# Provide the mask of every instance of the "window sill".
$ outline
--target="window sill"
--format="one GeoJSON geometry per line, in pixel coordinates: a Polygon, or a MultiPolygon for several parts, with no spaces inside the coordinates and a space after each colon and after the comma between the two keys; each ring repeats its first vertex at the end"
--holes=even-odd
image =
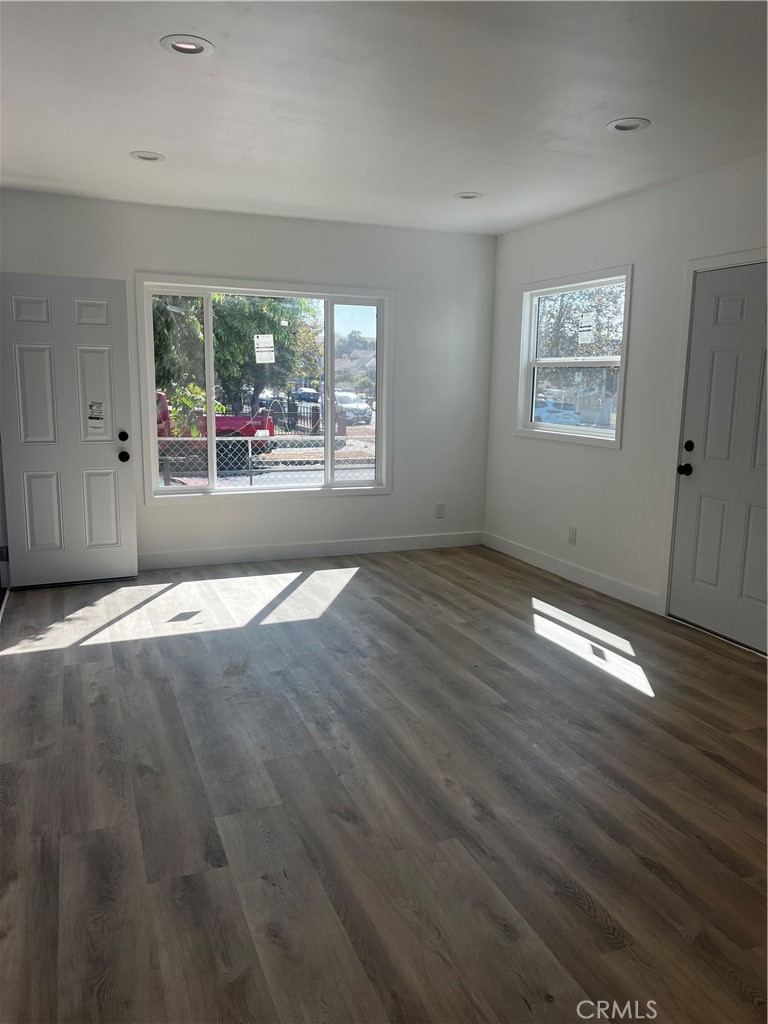
{"type": "Polygon", "coordinates": [[[219,502],[226,499],[238,501],[249,498],[264,498],[269,499],[298,497],[303,499],[310,498],[337,498],[363,495],[368,496],[387,495],[392,493],[392,485],[372,484],[362,484],[343,487],[305,488],[243,489],[191,490],[183,489],[151,492],[147,504],[162,504],[166,502],[181,499],[191,500],[212,498],[219,502]]]}
{"type": "Polygon", "coordinates": [[[516,435],[522,437],[545,439],[605,448],[620,449],[621,445],[620,437],[608,438],[598,435],[563,431],[555,428],[543,428],[539,426],[529,426],[525,427],[518,427],[514,430],[516,435]]]}

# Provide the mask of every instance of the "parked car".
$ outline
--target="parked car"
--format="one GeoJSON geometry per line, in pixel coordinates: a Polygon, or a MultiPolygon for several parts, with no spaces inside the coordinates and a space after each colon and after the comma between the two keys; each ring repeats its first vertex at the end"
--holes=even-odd
{"type": "Polygon", "coordinates": [[[566,401],[552,400],[539,396],[535,400],[533,421],[537,422],[564,425],[580,425],[580,417],[575,405],[566,401]]]}
{"type": "Polygon", "coordinates": [[[317,390],[310,388],[302,388],[295,391],[292,396],[297,402],[300,401],[316,403],[320,401],[320,395],[317,390]]]}
{"type": "Polygon", "coordinates": [[[336,391],[336,399],[337,407],[345,412],[348,425],[354,425],[360,423],[367,425],[371,423],[373,413],[370,405],[364,401],[355,393],[343,391],[336,391]]]}

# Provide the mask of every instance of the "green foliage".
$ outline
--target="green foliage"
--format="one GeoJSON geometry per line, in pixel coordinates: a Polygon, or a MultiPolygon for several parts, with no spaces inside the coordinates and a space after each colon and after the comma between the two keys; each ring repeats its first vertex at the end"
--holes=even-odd
{"type": "Polygon", "coordinates": [[[189,383],[205,386],[203,328],[203,304],[200,298],[181,296],[156,296],[152,300],[156,387],[170,395],[176,387],[189,383]]]}
{"type": "MultiPolygon", "coordinates": [[[[624,284],[609,284],[594,288],[589,288],[540,296],[538,300],[537,333],[537,357],[548,358],[603,356],[619,356],[621,349],[624,322],[625,288],[624,284]],[[581,316],[590,315],[594,330],[592,344],[579,344],[579,331],[581,316]]],[[[618,384],[618,368],[589,368],[546,366],[540,368],[537,374],[537,391],[541,392],[551,389],[587,395],[593,392],[615,394],[618,384]],[[582,373],[578,381],[575,376],[577,372],[582,373]]]]}
{"type": "MultiPolygon", "coordinates": [[[[254,405],[259,392],[265,388],[282,391],[293,379],[318,378],[323,345],[317,339],[322,330],[322,304],[314,300],[217,293],[212,296],[212,310],[215,387],[223,402],[219,411],[241,412],[245,401],[254,405]],[[254,334],[272,334],[275,342],[275,364],[256,364],[253,338],[254,334]]],[[[205,385],[203,321],[203,302],[200,298],[184,296],[153,296],[153,320],[157,388],[166,392],[171,408],[179,410],[180,421],[192,429],[191,418],[197,394],[205,385]]]]}
{"type": "Polygon", "coordinates": [[[358,393],[373,396],[375,393],[376,385],[374,380],[369,374],[360,372],[354,380],[354,388],[358,393]]]}
{"type": "Polygon", "coordinates": [[[538,300],[537,339],[537,356],[547,358],[585,356],[616,356],[620,354],[623,330],[625,290],[623,283],[540,296],[538,300]],[[581,318],[584,313],[591,315],[594,328],[594,340],[592,344],[579,344],[578,338],[581,318]]]}
{"type": "Polygon", "coordinates": [[[375,340],[366,338],[357,330],[351,330],[347,336],[336,336],[334,348],[336,357],[340,358],[348,356],[354,351],[365,352],[375,350],[375,340]]]}
{"type": "MultiPolygon", "coordinates": [[[[174,388],[172,397],[169,396],[169,411],[174,436],[180,436],[186,434],[190,436],[201,436],[200,423],[200,412],[205,413],[206,401],[204,389],[194,384],[190,384],[174,388]]],[[[224,413],[225,408],[219,401],[214,403],[216,415],[224,413]]]]}
{"type": "Polygon", "coordinates": [[[267,387],[275,391],[284,390],[292,379],[309,376],[317,376],[322,349],[317,337],[322,330],[319,304],[311,300],[291,297],[285,298],[218,294],[213,296],[214,362],[217,387],[228,408],[233,411],[241,411],[244,398],[254,404],[259,392],[267,387]],[[274,337],[275,364],[256,364],[253,338],[254,334],[270,334],[274,337]]]}

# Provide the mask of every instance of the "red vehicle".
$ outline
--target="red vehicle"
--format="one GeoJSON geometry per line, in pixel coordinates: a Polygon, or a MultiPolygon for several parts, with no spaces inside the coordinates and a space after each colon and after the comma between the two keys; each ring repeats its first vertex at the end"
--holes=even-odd
{"type": "MultiPolygon", "coordinates": [[[[268,439],[274,437],[274,423],[271,417],[264,412],[252,416],[219,414],[215,417],[217,437],[251,437],[260,439],[261,443],[251,447],[262,452],[272,450],[274,443],[270,444],[268,439]]],[[[180,427],[172,423],[167,396],[162,391],[156,391],[157,420],[157,433],[159,438],[184,437],[194,436],[188,427],[180,427]]],[[[204,410],[196,410],[197,414],[201,441],[207,437],[207,418],[204,410]]]]}
{"type": "MultiPolygon", "coordinates": [[[[172,423],[167,395],[157,390],[156,395],[158,452],[164,475],[169,475],[172,464],[183,470],[185,466],[193,471],[196,463],[207,464],[207,418],[204,410],[196,410],[199,434],[194,434],[188,425],[172,423]]],[[[273,417],[263,412],[252,416],[242,415],[215,415],[216,437],[221,438],[233,438],[232,444],[226,446],[226,450],[218,450],[219,457],[226,468],[240,470],[248,468],[250,456],[266,454],[275,448],[273,417]],[[238,442],[237,438],[252,438],[250,445],[245,441],[238,442]]]]}

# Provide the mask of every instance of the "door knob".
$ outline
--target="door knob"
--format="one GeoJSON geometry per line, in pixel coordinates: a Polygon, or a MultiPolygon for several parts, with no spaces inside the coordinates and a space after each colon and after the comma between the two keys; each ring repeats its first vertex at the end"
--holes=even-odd
{"type": "Polygon", "coordinates": [[[689,463],[678,465],[677,470],[677,474],[685,476],[690,476],[693,471],[693,466],[689,463]]]}
{"type": "Polygon", "coordinates": [[[127,431],[121,430],[118,434],[118,438],[121,442],[125,442],[129,439],[129,435],[127,431]]]}
{"type": "Polygon", "coordinates": [[[129,461],[131,456],[128,451],[123,450],[118,453],[118,459],[124,463],[129,461]]]}
{"type": "Polygon", "coordinates": [[[693,451],[695,446],[693,440],[686,440],[683,445],[684,450],[687,452],[693,451]]]}

